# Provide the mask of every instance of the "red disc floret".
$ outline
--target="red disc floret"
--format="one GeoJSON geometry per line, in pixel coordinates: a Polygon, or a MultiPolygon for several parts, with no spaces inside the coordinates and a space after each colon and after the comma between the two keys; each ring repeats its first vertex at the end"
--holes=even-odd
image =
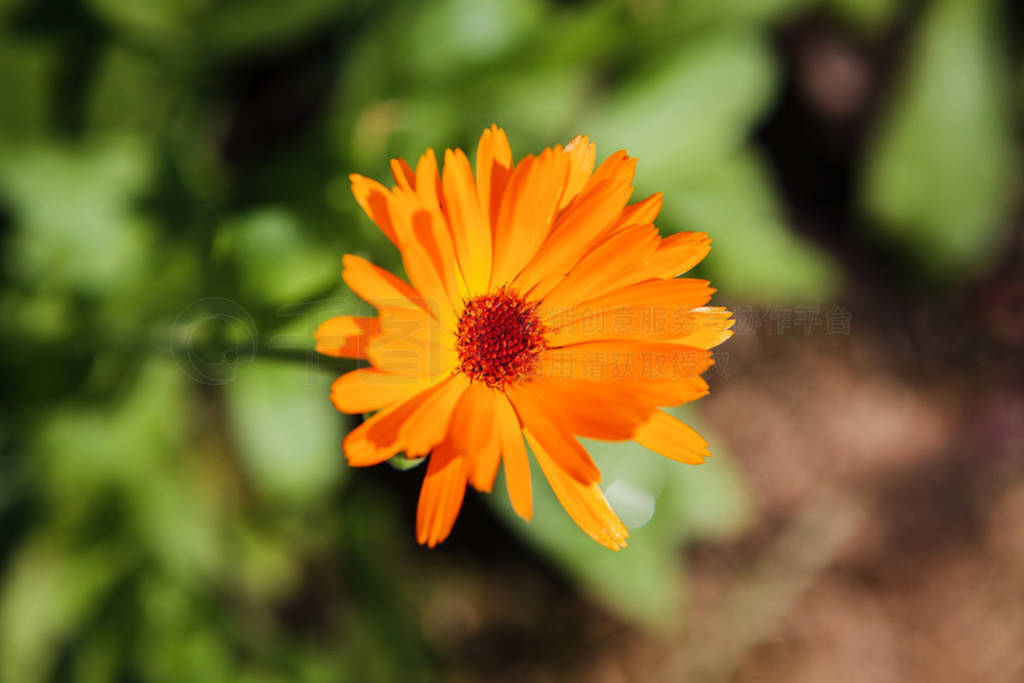
{"type": "Polygon", "coordinates": [[[482,382],[493,388],[501,388],[524,381],[533,374],[539,354],[546,348],[544,328],[536,311],[536,304],[529,303],[515,292],[503,288],[492,293],[479,296],[468,301],[459,321],[457,340],[457,349],[460,361],[460,369],[470,380],[482,382]]]}

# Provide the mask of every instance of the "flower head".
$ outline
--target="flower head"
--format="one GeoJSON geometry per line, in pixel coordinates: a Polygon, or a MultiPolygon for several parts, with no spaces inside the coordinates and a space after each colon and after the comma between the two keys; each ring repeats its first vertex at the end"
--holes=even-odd
{"type": "Polygon", "coordinates": [[[546,347],[545,328],[537,312],[538,304],[527,300],[515,291],[502,287],[494,292],[477,296],[467,301],[459,318],[456,345],[460,363],[459,370],[471,380],[482,382],[493,389],[502,389],[527,381],[534,375],[540,354],[546,347]]]}
{"type": "Polygon", "coordinates": [[[704,233],[683,232],[662,238],[653,224],[663,202],[660,193],[629,205],[635,161],[620,150],[595,169],[595,146],[582,136],[514,164],[505,133],[494,125],[480,137],[475,174],[462,150],[446,150],[441,172],[432,149],[425,152],[414,169],[400,159],[392,162],[394,185],[390,189],[361,175],[351,175],[354,196],[369,216],[400,251],[408,282],[352,254],[343,257],[345,283],[378,311],[375,318],[343,316],[326,320],[316,332],[317,350],[328,355],[366,359],[370,364],[339,377],[331,387],[331,400],[344,413],[374,413],[347,436],[342,447],[351,466],[375,465],[403,452],[408,459],[429,456],[417,511],[417,540],[432,547],[449,536],[468,485],[489,492],[502,463],[513,509],[528,521],[533,513],[530,468],[524,438],[559,500],[576,523],[595,540],[614,550],[625,546],[628,533],[599,488],[600,472],[576,437],[636,441],[659,454],[684,463],[701,463],[709,454],[706,442],[692,429],[659,408],[697,399],[709,390],[701,375],[713,362],[709,350],[730,336],[731,316],[724,308],[706,306],[713,291],[706,280],[678,278],[708,254],[710,241],[704,233]]]}

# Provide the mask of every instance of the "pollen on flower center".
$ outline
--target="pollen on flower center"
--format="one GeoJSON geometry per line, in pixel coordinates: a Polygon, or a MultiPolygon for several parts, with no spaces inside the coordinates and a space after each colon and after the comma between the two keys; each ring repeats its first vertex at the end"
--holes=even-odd
{"type": "Polygon", "coordinates": [[[469,379],[482,382],[493,388],[500,388],[524,381],[534,370],[538,356],[546,346],[544,328],[536,311],[536,305],[528,302],[515,292],[503,288],[491,293],[476,297],[467,302],[459,321],[457,337],[457,350],[460,361],[460,369],[469,379]]]}

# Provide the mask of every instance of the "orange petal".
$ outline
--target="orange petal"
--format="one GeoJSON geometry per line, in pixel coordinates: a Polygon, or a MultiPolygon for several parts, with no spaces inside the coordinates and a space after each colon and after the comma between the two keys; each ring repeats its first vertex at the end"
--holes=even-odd
{"type": "Polygon", "coordinates": [[[619,150],[606,158],[586,183],[584,191],[605,179],[615,179],[631,185],[634,176],[637,160],[628,156],[625,150],[619,150]]]}
{"type": "Polygon", "coordinates": [[[470,293],[480,293],[488,287],[492,256],[492,242],[489,224],[484,220],[477,196],[477,191],[468,157],[459,149],[454,151],[446,150],[442,182],[448,220],[452,231],[457,259],[468,286],[470,293]]]}
{"type": "Polygon", "coordinates": [[[401,306],[420,307],[436,316],[435,312],[413,287],[389,272],[376,266],[362,258],[351,254],[345,254],[343,258],[343,278],[347,285],[360,297],[377,308],[388,306],[401,306]]]}
{"type": "Polygon", "coordinates": [[[378,331],[370,340],[366,348],[366,357],[377,368],[395,374],[420,377],[433,377],[451,370],[457,365],[457,355],[453,350],[454,339],[451,328],[447,328],[435,318],[420,308],[382,306],[379,310],[378,331]]]}
{"type": "Polygon", "coordinates": [[[456,452],[466,457],[470,465],[470,476],[473,486],[479,490],[490,491],[500,462],[500,444],[493,412],[492,390],[483,384],[473,382],[463,393],[453,413],[448,438],[456,452]]]}
{"type": "Polygon", "coordinates": [[[693,429],[681,421],[667,413],[659,410],[654,413],[651,418],[637,429],[633,437],[641,445],[659,454],[676,461],[688,464],[702,464],[706,458],[711,457],[707,442],[693,429]]]}
{"type": "Polygon", "coordinates": [[[432,210],[439,211],[441,195],[440,190],[440,178],[437,161],[433,149],[428,148],[418,161],[415,173],[415,190],[423,207],[432,210]]]}
{"type": "Polygon", "coordinates": [[[563,209],[580,193],[593,171],[596,158],[596,147],[587,137],[581,135],[574,138],[566,145],[564,152],[569,158],[569,175],[559,208],[563,209]]]}
{"type": "MultiPolygon", "coordinates": [[[[629,415],[616,419],[621,426],[615,429],[632,429],[640,422],[646,419],[656,407],[680,405],[705,396],[708,392],[707,382],[697,374],[670,378],[650,377],[621,378],[608,376],[606,371],[599,366],[591,368],[591,377],[587,379],[561,377],[557,378],[535,377],[531,384],[549,382],[562,384],[567,397],[573,394],[588,396],[591,406],[596,402],[606,403],[610,407],[602,409],[611,414],[611,406],[617,404],[620,410],[628,410],[629,415]],[[627,419],[631,421],[628,427],[624,424],[627,419]]],[[[610,432],[612,428],[608,425],[598,425],[589,429],[581,424],[573,432],[594,438],[609,438],[609,436],[600,436],[602,429],[610,432]]],[[[614,439],[631,438],[617,436],[622,431],[617,431],[614,439]]],[[[577,420],[589,419],[585,416],[577,420]]]]}
{"type": "Polygon", "coordinates": [[[344,413],[356,414],[374,411],[393,403],[406,400],[430,387],[436,380],[428,378],[410,377],[383,372],[373,367],[363,367],[345,374],[336,379],[331,385],[330,396],[332,402],[338,410],[344,413]]]}
{"type": "Polygon", "coordinates": [[[636,281],[637,264],[643,264],[655,251],[660,240],[654,225],[634,225],[613,235],[582,258],[565,277],[555,283],[547,293],[540,292],[538,287],[531,296],[535,298],[543,298],[543,306],[548,311],[562,311],[571,306],[609,290],[636,281]]]}
{"type": "Polygon", "coordinates": [[[445,219],[438,214],[419,211],[412,218],[414,233],[426,256],[432,266],[443,291],[447,296],[449,307],[442,306],[442,312],[450,308],[455,314],[462,311],[463,290],[459,282],[459,271],[449,230],[445,223],[445,219]]]}
{"type": "Polygon", "coordinates": [[[322,354],[336,357],[357,358],[364,358],[371,336],[378,332],[378,318],[369,317],[339,316],[324,321],[313,334],[316,341],[315,350],[322,354]]]}
{"type": "Polygon", "coordinates": [[[461,301],[456,272],[457,268],[454,250],[446,222],[439,212],[423,206],[421,195],[397,189],[392,195],[391,207],[393,223],[398,239],[404,266],[411,281],[424,298],[430,302],[445,322],[450,322],[449,310],[454,311],[455,303],[461,301]]]}
{"type": "Polygon", "coordinates": [[[514,170],[508,182],[498,215],[494,237],[493,271],[491,277],[491,286],[496,287],[510,282],[534,255],[549,233],[568,174],[568,158],[557,148],[548,148],[538,157],[527,157],[514,170]]]}
{"type": "Polygon", "coordinates": [[[400,432],[407,419],[421,409],[428,400],[442,389],[447,382],[440,382],[416,394],[405,401],[388,406],[365,421],[346,435],[343,444],[343,449],[350,466],[358,467],[375,465],[386,460],[402,450],[400,432]]]}
{"type": "Polygon", "coordinates": [[[700,375],[691,375],[672,378],[646,378],[618,380],[612,380],[601,383],[615,386],[614,391],[625,399],[649,405],[666,406],[677,406],[700,398],[708,394],[709,389],[706,381],[700,375]]]}
{"type": "Polygon", "coordinates": [[[460,310],[462,294],[458,285],[459,273],[450,229],[442,210],[441,182],[434,151],[429,148],[420,158],[415,173],[415,186],[411,190],[398,188],[393,192],[392,209],[392,220],[401,244],[404,265],[411,280],[424,295],[429,297],[438,296],[437,284],[443,289],[454,309],[460,310]],[[433,278],[428,278],[427,273],[433,273],[433,278]]]}
{"type": "Polygon", "coordinates": [[[580,481],[586,483],[600,481],[600,472],[587,452],[564,426],[556,421],[557,417],[549,412],[546,404],[539,401],[527,388],[529,384],[521,384],[509,388],[507,394],[526,429],[530,431],[552,456],[561,468],[580,481]]]}
{"type": "Polygon", "coordinates": [[[403,158],[391,159],[390,165],[395,182],[398,187],[407,190],[413,190],[415,187],[415,173],[406,161],[403,158]]]}
{"type": "Polygon", "coordinates": [[[441,382],[438,391],[430,396],[419,409],[408,418],[399,431],[399,437],[408,457],[416,457],[427,454],[434,446],[444,439],[448,431],[452,415],[461,396],[468,387],[469,383],[463,375],[455,375],[441,382]]]}
{"type": "Polygon", "coordinates": [[[661,192],[658,192],[641,201],[628,206],[624,209],[621,215],[613,229],[617,229],[631,225],[652,223],[660,212],[663,202],[663,196],[661,192]]]}
{"type": "MultiPolygon", "coordinates": [[[[606,279],[603,286],[608,289],[629,285],[651,279],[660,279],[673,278],[689,270],[703,259],[710,250],[710,239],[703,237],[703,233],[679,233],[660,240],[653,251],[639,260],[633,269],[621,271],[618,277],[606,279]]],[[[617,229],[614,237],[623,232],[628,233],[633,227],[617,229]]]]}
{"type": "Polygon", "coordinates": [[[380,229],[392,242],[397,244],[397,240],[390,215],[389,206],[390,193],[383,185],[369,178],[354,173],[349,176],[352,186],[352,191],[357,201],[366,213],[380,229]]]}
{"type": "Polygon", "coordinates": [[[494,415],[500,438],[506,484],[513,509],[520,516],[528,521],[532,519],[532,488],[528,458],[520,424],[513,408],[505,394],[498,392],[492,392],[494,415]]]}
{"type": "Polygon", "coordinates": [[[585,533],[604,546],[616,551],[625,547],[629,533],[610,506],[598,485],[594,482],[583,483],[563,471],[548,453],[540,441],[527,428],[526,437],[545,476],[559,500],[569,515],[585,533]]]}
{"type": "Polygon", "coordinates": [[[455,452],[450,443],[446,441],[438,445],[429,458],[419,498],[417,510],[417,541],[432,548],[449,536],[463,502],[469,470],[468,459],[465,455],[455,452]]]}
{"type": "MultiPolygon", "coordinates": [[[[649,306],[670,307],[674,313],[677,309],[687,313],[709,301],[712,294],[716,291],[707,280],[690,278],[683,279],[671,279],[651,280],[615,289],[589,299],[570,309],[576,320],[583,319],[589,315],[598,315],[604,311],[634,307],[639,301],[649,306]]],[[[677,331],[686,332],[689,328],[681,328],[677,331]]]]}
{"type": "Polygon", "coordinates": [[[384,408],[348,434],[344,441],[343,447],[350,466],[367,466],[377,464],[393,456],[403,449],[408,457],[417,457],[425,454],[445,438],[453,409],[467,383],[461,375],[444,379],[405,401],[384,408]]]}
{"type": "Polygon", "coordinates": [[[580,379],[592,381],[621,380],[671,380],[700,374],[713,364],[710,351],[690,348],[676,343],[627,340],[590,342],[549,349],[539,357],[538,375],[558,379],[580,379]]]}
{"type": "Polygon", "coordinates": [[[678,339],[696,330],[692,310],[709,301],[714,290],[706,280],[687,279],[649,280],[603,294],[546,318],[546,324],[549,328],[548,343],[553,347],[603,339],[633,339],[666,340],[678,339]]]}
{"type": "MultiPolygon", "coordinates": [[[[653,411],[660,406],[674,406],[698,399],[708,393],[708,385],[701,376],[693,375],[670,378],[654,378],[648,377],[626,378],[597,377],[590,379],[534,377],[530,384],[539,393],[543,393],[553,415],[557,415],[559,422],[575,434],[591,438],[622,440],[630,438],[637,425],[647,420],[653,411]]],[[[594,368],[593,373],[599,375],[601,370],[594,368]]]]}
{"type": "Polygon", "coordinates": [[[513,167],[511,151],[507,138],[503,130],[492,124],[490,128],[485,130],[480,139],[477,151],[476,170],[478,204],[484,219],[492,233],[497,222],[497,216],[509,177],[513,167]]]}
{"type": "Polygon", "coordinates": [[[637,426],[647,420],[659,404],[650,400],[646,402],[629,400],[632,396],[615,391],[621,384],[569,379],[555,379],[544,377],[536,377],[531,381],[520,386],[519,390],[539,406],[564,430],[572,434],[604,440],[625,440],[631,438],[637,426]]]}
{"type": "Polygon", "coordinates": [[[565,211],[560,215],[549,235],[537,253],[515,280],[514,287],[520,291],[528,291],[544,277],[553,272],[566,272],[577,263],[584,253],[615,220],[628,200],[633,188],[617,181],[606,181],[596,185],[582,195],[565,211]]]}
{"type": "Polygon", "coordinates": [[[709,252],[711,241],[706,233],[694,232],[680,232],[669,236],[663,239],[655,253],[644,266],[644,273],[645,277],[668,278],[675,277],[691,269],[705,258],[709,252]]]}
{"type": "Polygon", "coordinates": [[[677,338],[678,343],[695,348],[708,349],[715,347],[733,335],[731,329],[734,323],[731,312],[723,307],[701,307],[690,312],[691,325],[687,335],[677,338]]]}

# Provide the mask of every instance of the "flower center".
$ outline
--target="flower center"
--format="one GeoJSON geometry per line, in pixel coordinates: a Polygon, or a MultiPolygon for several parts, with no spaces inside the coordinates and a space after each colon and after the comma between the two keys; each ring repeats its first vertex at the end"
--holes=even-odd
{"type": "Polygon", "coordinates": [[[534,370],[538,356],[546,347],[544,328],[536,311],[536,304],[529,304],[518,294],[503,288],[493,293],[479,296],[468,301],[460,318],[456,343],[460,362],[460,369],[469,379],[482,382],[493,388],[501,388],[524,381],[534,370]]]}

